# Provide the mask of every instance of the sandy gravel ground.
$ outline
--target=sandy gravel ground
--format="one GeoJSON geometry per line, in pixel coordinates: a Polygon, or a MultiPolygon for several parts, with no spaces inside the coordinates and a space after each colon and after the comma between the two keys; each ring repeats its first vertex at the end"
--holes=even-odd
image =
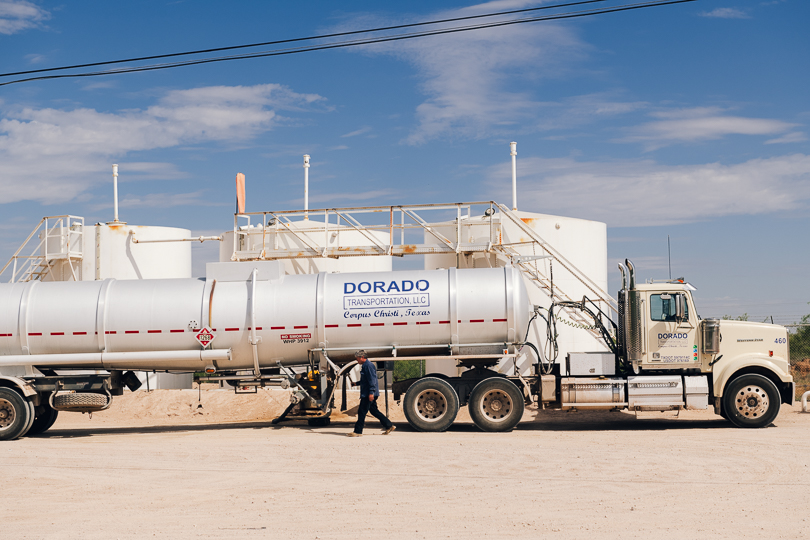
{"type": "Polygon", "coordinates": [[[518,430],[501,434],[480,433],[463,414],[458,424],[444,434],[412,432],[396,406],[390,411],[398,429],[391,436],[381,436],[373,419],[362,438],[346,438],[353,424],[352,408],[326,428],[312,429],[302,422],[271,426],[269,421],[287,404],[284,390],[260,391],[258,395],[236,395],[227,391],[203,391],[200,409],[197,391],[162,391],[132,393],[116,399],[112,410],[93,415],[61,414],[57,424],[44,435],[0,443],[0,477],[2,484],[0,539],[235,538],[347,539],[352,538],[532,538],[587,539],[810,538],[810,414],[801,414],[799,405],[784,407],[774,426],[759,430],[737,430],[709,412],[645,413],[637,420],[631,413],[528,411],[518,430]]]}

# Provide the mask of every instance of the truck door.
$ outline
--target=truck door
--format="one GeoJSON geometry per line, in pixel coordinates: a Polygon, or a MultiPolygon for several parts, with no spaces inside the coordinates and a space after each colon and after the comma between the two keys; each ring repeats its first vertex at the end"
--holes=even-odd
{"type": "Polygon", "coordinates": [[[669,293],[649,293],[648,304],[649,316],[648,335],[648,362],[652,364],[675,364],[683,368],[685,363],[699,365],[699,356],[698,352],[696,315],[690,312],[688,300],[686,294],[673,292],[669,293]]]}

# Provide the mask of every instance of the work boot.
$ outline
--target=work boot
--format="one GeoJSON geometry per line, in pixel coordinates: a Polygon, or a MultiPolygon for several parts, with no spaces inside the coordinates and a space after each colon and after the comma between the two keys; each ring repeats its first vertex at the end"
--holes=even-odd
{"type": "Polygon", "coordinates": [[[397,428],[395,427],[397,426],[393,425],[392,426],[388,428],[383,430],[383,435],[387,435],[394,431],[397,428]]]}
{"type": "Polygon", "coordinates": [[[361,437],[362,435],[363,434],[359,433],[352,432],[346,435],[349,437],[361,437]]]}

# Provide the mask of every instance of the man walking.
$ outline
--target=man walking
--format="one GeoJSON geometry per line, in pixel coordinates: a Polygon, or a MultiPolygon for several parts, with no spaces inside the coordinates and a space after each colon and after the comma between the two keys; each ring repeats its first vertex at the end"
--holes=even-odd
{"type": "Polygon", "coordinates": [[[377,372],[373,362],[368,361],[365,351],[361,350],[354,354],[361,367],[360,390],[360,402],[358,410],[358,418],[353,431],[347,435],[351,437],[358,437],[362,435],[366,416],[369,412],[383,424],[383,434],[387,435],[396,429],[390,420],[379,411],[376,401],[379,395],[377,372]]]}

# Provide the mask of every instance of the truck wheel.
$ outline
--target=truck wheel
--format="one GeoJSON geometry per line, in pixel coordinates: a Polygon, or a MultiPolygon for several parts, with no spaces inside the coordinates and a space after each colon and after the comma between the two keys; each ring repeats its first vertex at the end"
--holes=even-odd
{"type": "Polygon", "coordinates": [[[9,388],[0,387],[0,440],[12,440],[21,436],[29,426],[29,419],[31,414],[29,403],[17,392],[9,388]]]}
{"type": "Polygon", "coordinates": [[[36,410],[35,406],[32,401],[25,400],[28,407],[29,411],[28,421],[26,427],[20,435],[21,438],[26,435],[29,431],[34,422],[35,418],[36,410]]]}
{"type": "Polygon", "coordinates": [[[737,427],[748,428],[758,428],[770,425],[778,414],[781,401],[779,391],[772,381],[762,375],[754,374],[746,374],[733,379],[726,387],[723,398],[723,407],[729,421],[737,427]]]}
{"type": "Polygon", "coordinates": [[[404,402],[404,413],[409,424],[416,430],[426,432],[443,432],[451,426],[457,415],[459,408],[459,399],[456,392],[448,382],[436,377],[425,377],[411,385],[405,395],[404,402]]]}
{"type": "Polygon", "coordinates": [[[42,411],[36,415],[35,419],[32,425],[29,429],[27,433],[28,436],[37,435],[43,433],[53,426],[58,416],[58,411],[52,408],[47,403],[42,407],[42,411]]]}
{"type": "Polygon", "coordinates": [[[493,432],[499,432],[510,431],[520,422],[525,408],[522,394],[515,384],[505,378],[493,377],[477,383],[471,394],[468,406],[470,415],[475,425],[484,431],[493,432]]]}

